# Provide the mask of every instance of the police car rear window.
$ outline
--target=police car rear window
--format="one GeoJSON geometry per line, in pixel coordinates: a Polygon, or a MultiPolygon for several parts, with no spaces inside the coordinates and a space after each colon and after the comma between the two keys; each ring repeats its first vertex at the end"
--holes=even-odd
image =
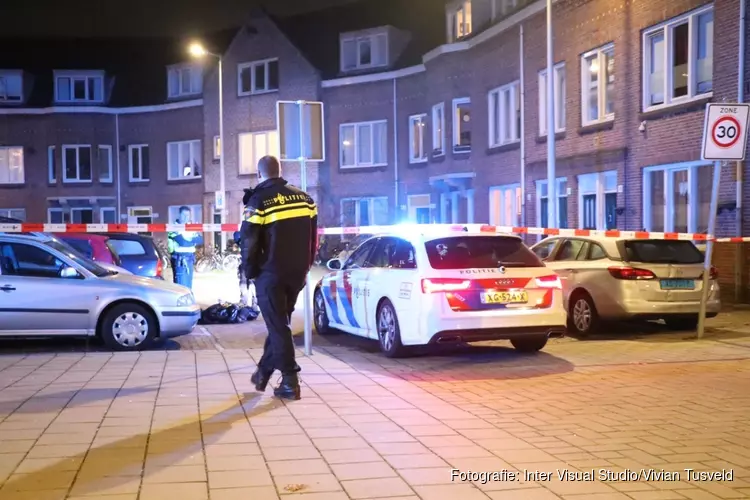
{"type": "Polygon", "coordinates": [[[544,267],[544,265],[535,254],[528,249],[520,239],[498,236],[479,236],[471,237],[466,236],[462,237],[454,237],[431,240],[426,243],[426,249],[431,268],[441,270],[508,267],[544,267]]]}

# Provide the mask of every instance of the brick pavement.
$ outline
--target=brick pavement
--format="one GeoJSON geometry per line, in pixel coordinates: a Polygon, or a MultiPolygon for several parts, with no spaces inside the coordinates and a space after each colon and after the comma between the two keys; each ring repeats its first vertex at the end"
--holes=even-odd
{"type": "Polygon", "coordinates": [[[259,349],[212,348],[121,354],[99,352],[2,355],[0,364],[0,500],[95,499],[116,500],[271,499],[330,500],[349,499],[549,499],[671,499],[750,498],[750,349],[744,343],[750,333],[721,334],[719,324],[707,340],[685,339],[685,334],[633,337],[623,340],[555,341],[538,355],[522,356],[493,344],[403,360],[387,360],[368,344],[347,344],[347,337],[325,339],[312,357],[303,357],[303,401],[283,403],[253,392],[249,380],[259,349]],[[680,481],[558,481],[557,470],[652,470],[681,471],[686,468],[710,471],[733,470],[732,481],[688,481],[683,473],[680,481]],[[467,471],[536,471],[553,473],[548,480],[453,481],[451,468],[467,471]]]}

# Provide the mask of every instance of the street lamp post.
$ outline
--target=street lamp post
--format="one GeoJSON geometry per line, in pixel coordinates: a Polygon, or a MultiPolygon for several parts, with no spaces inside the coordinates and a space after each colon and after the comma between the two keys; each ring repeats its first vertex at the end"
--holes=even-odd
{"type": "MultiPolygon", "coordinates": [[[[219,151],[220,185],[219,189],[221,202],[220,216],[221,224],[226,224],[226,199],[225,170],[224,155],[223,151],[225,143],[224,138],[223,109],[223,59],[221,55],[209,52],[199,43],[194,43],[189,46],[189,51],[192,56],[197,57],[211,56],[218,59],[218,94],[219,108],[219,151]]],[[[222,248],[225,247],[225,235],[223,231],[221,233],[222,248]]]]}

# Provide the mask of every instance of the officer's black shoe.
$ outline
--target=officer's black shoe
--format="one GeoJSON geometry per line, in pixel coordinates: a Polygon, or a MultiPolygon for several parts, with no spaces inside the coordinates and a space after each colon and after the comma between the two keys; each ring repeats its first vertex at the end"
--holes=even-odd
{"type": "Polygon", "coordinates": [[[301,394],[298,375],[296,373],[282,376],[282,379],[280,385],[274,389],[274,395],[279,398],[284,399],[297,400],[301,399],[301,394]]]}
{"type": "Polygon", "coordinates": [[[260,392],[265,392],[267,386],[272,375],[272,372],[265,371],[258,367],[251,377],[251,381],[255,386],[256,390],[260,392]]]}

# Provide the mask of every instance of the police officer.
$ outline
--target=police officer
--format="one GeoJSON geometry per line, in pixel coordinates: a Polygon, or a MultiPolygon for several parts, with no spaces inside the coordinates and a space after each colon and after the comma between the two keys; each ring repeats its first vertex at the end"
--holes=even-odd
{"type": "Polygon", "coordinates": [[[317,208],[312,198],[306,193],[290,185],[282,178],[279,160],[272,156],[265,156],[258,161],[258,184],[245,205],[241,230],[242,264],[248,279],[254,279],[260,309],[268,330],[263,354],[251,379],[258,391],[264,391],[274,370],[282,372],[282,382],[273,392],[279,398],[300,399],[300,388],[298,374],[300,368],[295,359],[295,350],[290,323],[292,314],[299,294],[304,287],[307,275],[313,263],[316,250],[317,230],[317,208]]]}
{"type": "MultiPolygon", "coordinates": [[[[168,232],[168,251],[170,255],[173,272],[173,277],[174,283],[185,286],[192,289],[193,276],[194,272],[196,246],[202,244],[203,240],[201,234],[197,232],[182,231],[178,232],[168,232]]],[[[190,208],[186,206],[181,206],[176,224],[182,225],[191,223],[192,214],[190,208]]]]}

